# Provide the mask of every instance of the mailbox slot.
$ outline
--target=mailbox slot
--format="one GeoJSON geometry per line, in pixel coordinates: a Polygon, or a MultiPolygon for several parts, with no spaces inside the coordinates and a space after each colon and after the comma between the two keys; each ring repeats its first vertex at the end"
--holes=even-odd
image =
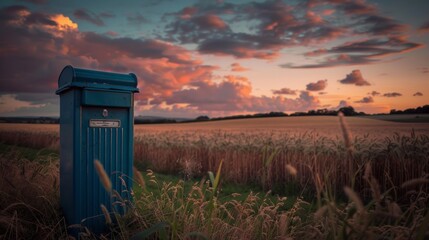
{"type": "Polygon", "coordinates": [[[131,105],[131,93],[121,92],[106,91],[92,90],[85,90],[87,89],[83,90],[82,99],[82,104],[88,106],[98,106],[119,107],[130,107],[131,105]]]}

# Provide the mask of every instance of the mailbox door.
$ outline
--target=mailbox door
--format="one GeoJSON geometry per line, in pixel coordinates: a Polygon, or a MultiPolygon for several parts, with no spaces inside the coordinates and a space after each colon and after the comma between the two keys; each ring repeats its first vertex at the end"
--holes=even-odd
{"type": "MultiPolygon", "coordinates": [[[[82,148],[81,150],[82,168],[86,171],[81,173],[80,181],[82,191],[81,195],[83,200],[81,207],[82,215],[82,219],[102,215],[100,204],[104,204],[110,212],[112,209],[112,203],[118,200],[112,198],[106,191],[100,182],[99,177],[94,168],[94,160],[99,160],[103,165],[112,183],[112,188],[122,195],[123,199],[129,199],[127,188],[124,183],[129,187],[132,165],[132,152],[128,147],[133,144],[132,137],[132,118],[130,118],[130,108],[120,107],[90,106],[82,106],[82,127],[81,138],[82,148]]],[[[115,210],[119,212],[123,211],[119,205],[115,210]]]]}

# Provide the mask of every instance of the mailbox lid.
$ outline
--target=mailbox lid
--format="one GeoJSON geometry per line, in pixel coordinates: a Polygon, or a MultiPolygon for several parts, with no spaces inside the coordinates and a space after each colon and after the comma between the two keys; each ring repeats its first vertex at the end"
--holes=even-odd
{"type": "Polygon", "coordinates": [[[67,65],[62,71],[59,77],[58,82],[58,89],[55,94],[59,94],[73,87],[84,88],[90,88],[106,90],[116,90],[134,92],[138,92],[139,90],[137,87],[137,79],[136,75],[132,73],[126,74],[121,73],[107,72],[92,70],[77,68],[67,65]]]}

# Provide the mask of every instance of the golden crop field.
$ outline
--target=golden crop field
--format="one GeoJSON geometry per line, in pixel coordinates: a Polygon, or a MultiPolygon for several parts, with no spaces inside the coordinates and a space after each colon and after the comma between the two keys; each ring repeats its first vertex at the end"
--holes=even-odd
{"type": "MultiPolygon", "coordinates": [[[[429,216],[428,208],[429,200],[429,123],[401,123],[354,117],[311,117],[266,118],[188,123],[135,125],[134,162],[137,169],[148,172],[145,176],[135,173],[142,192],[136,198],[133,217],[121,221],[138,222],[137,229],[145,229],[149,226],[156,227],[165,222],[176,228],[170,237],[181,239],[196,231],[206,236],[215,236],[220,239],[236,239],[243,236],[247,239],[283,239],[287,237],[302,239],[362,238],[389,239],[423,239],[428,236],[429,216]],[[234,200],[240,193],[232,194],[233,200],[224,202],[218,201],[215,185],[203,185],[208,171],[215,172],[219,169],[222,183],[237,184],[241,186],[256,186],[263,192],[269,192],[264,196],[251,193],[243,200],[234,200]],[[153,172],[179,176],[187,182],[203,178],[201,182],[185,189],[184,182],[172,183],[159,183],[153,172]],[[284,204],[288,195],[299,196],[292,207],[285,208],[284,204]],[[315,212],[305,213],[304,206],[317,205],[315,212]],[[266,197],[273,193],[285,196],[272,200],[266,197]],[[155,193],[149,193],[145,185],[157,189],[155,193]],[[348,204],[341,204],[346,199],[350,199],[348,204]],[[304,195],[309,202],[304,201],[304,195]]],[[[45,148],[59,151],[59,125],[11,124],[0,124],[0,143],[38,149],[45,148]]],[[[5,186],[15,178],[44,179],[45,173],[53,174],[45,179],[58,178],[58,172],[52,173],[52,169],[58,169],[58,162],[49,160],[48,168],[21,160],[14,166],[13,153],[1,153],[0,158],[5,186]]],[[[48,230],[51,239],[64,235],[64,229],[57,231],[53,229],[64,221],[55,209],[50,209],[43,215],[37,215],[38,227],[48,230]],[[40,221],[53,213],[54,222],[40,221]]],[[[136,231],[131,224],[118,230],[123,240],[136,231]]],[[[0,189],[8,201],[0,199],[5,205],[16,206],[12,198],[0,189]]],[[[4,219],[18,220],[12,212],[4,219]]],[[[51,202],[58,204],[57,196],[51,202]]],[[[37,192],[44,191],[37,185],[37,192]]],[[[33,215],[22,218],[33,219],[33,215]]],[[[58,194],[55,187],[52,194],[58,194]]]]}
{"type": "MultiPolygon", "coordinates": [[[[256,132],[298,134],[308,133],[317,134],[323,136],[330,137],[341,136],[341,131],[339,125],[338,117],[334,116],[305,116],[301,117],[288,117],[266,118],[243,119],[215,121],[187,123],[165,124],[157,124],[135,125],[135,135],[137,136],[142,133],[150,131],[187,131],[192,132],[203,131],[201,132],[215,130],[233,132],[256,132]]],[[[352,135],[366,135],[371,138],[382,138],[396,133],[403,134],[409,134],[412,129],[418,134],[429,134],[429,123],[414,123],[392,122],[360,117],[345,117],[352,135]]]]}
{"type": "MultiPolygon", "coordinates": [[[[158,124],[141,124],[135,125],[135,136],[149,132],[169,131],[188,132],[194,133],[197,132],[222,131],[233,132],[255,132],[278,133],[297,134],[310,133],[328,137],[342,136],[339,126],[338,117],[334,116],[305,116],[303,117],[288,117],[266,118],[241,119],[229,120],[200,122],[184,123],[158,124]]],[[[368,135],[369,138],[382,138],[396,133],[401,134],[409,134],[413,129],[416,134],[429,134],[429,123],[409,122],[395,122],[359,117],[346,117],[350,132],[354,136],[368,135]]],[[[0,131],[24,131],[52,133],[57,133],[59,130],[59,124],[14,124],[0,123],[0,131]]]]}

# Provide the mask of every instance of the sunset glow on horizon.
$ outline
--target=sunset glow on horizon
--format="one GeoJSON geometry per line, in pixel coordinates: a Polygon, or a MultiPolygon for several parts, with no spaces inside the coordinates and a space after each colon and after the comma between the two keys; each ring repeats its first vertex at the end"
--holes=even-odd
{"type": "Polygon", "coordinates": [[[140,93],[135,95],[135,115],[192,118],[202,115],[213,117],[266,112],[298,112],[324,108],[331,109],[348,106],[367,113],[387,113],[392,109],[407,109],[429,104],[429,17],[427,13],[429,1],[419,0],[405,1],[371,0],[233,1],[173,1],[169,0],[95,1],[8,0],[0,2],[0,71],[0,116],[59,116],[59,98],[55,93],[58,77],[63,67],[70,64],[75,67],[117,72],[133,72],[138,76],[140,93]]]}

